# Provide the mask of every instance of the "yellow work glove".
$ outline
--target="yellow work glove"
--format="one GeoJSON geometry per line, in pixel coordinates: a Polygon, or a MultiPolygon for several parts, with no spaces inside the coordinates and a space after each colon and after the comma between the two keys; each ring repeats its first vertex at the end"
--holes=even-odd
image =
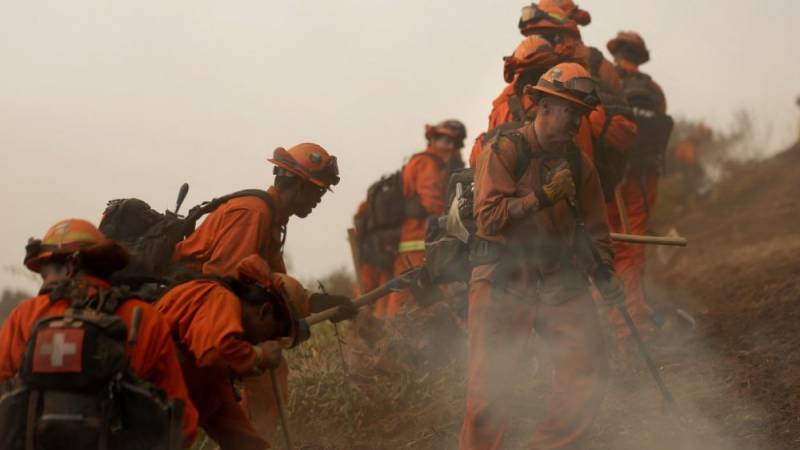
{"type": "MultiPolygon", "coordinates": [[[[549,183],[543,186],[542,190],[547,199],[545,202],[550,204],[539,205],[542,207],[552,206],[560,201],[574,197],[576,193],[576,188],[571,171],[567,168],[562,168],[554,174],[549,183]]],[[[542,199],[539,199],[541,204],[542,199]]]]}

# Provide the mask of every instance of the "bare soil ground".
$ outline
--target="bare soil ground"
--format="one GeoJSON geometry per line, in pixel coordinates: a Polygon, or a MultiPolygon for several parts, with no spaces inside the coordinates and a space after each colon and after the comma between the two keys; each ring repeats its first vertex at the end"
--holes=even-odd
{"type": "MultiPolygon", "coordinates": [[[[638,358],[615,358],[611,384],[603,411],[585,445],[586,449],[800,449],[800,219],[800,144],[768,160],[734,167],[708,198],[682,208],[681,218],[670,222],[691,242],[689,247],[679,251],[667,266],[652,256],[648,270],[648,292],[651,303],[668,314],[678,306],[693,314],[699,325],[694,333],[665,333],[653,342],[656,359],[677,403],[680,417],[665,416],[658,391],[638,358]]],[[[355,326],[347,330],[344,348],[348,362],[347,372],[340,361],[332,327],[316,335],[313,343],[292,356],[292,428],[302,449],[456,449],[463,408],[465,385],[465,339],[452,319],[458,307],[440,304],[432,309],[388,324],[395,339],[372,348],[355,338],[355,326]]],[[[503,448],[520,450],[542,409],[547,387],[547,362],[537,371],[532,362],[530,383],[521,387],[513,405],[517,418],[503,448]]]]}

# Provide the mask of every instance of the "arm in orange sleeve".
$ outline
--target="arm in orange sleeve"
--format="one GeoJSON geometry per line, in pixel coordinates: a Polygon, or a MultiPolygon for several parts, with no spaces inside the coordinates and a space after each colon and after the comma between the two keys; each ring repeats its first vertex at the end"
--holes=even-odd
{"type": "Polygon", "coordinates": [[[245,375],[253,371],[256,356],[252,345],[244,339],[244,332],[241,321],[242,314],[240,300],[226,289],[215,284],[212,288],[205,291],[203,303],[194,316],[190,324],[181,339],[183,343],[192,354],[198,367],[223,367],[228,368],[238,374],[245,375]]]}
{"type": "Polygon", "coordinates": [[[616,113],[608,114],[606,110],[603,106],[598,106],[590,115],[590,122],[592,126],[592,134],[595,139],[603,139],[608,146],[618,152],[623,153],[627,152],[634,143],[637,136],[637,127],[634,120],[623,115],[616,113]]]}
{"type": "Polygon", "coordinates": [[[25,345],[25,340],[22,329],[24,318],[22,318],[24,305],[21,305],[13,309],[0,330],[0,382],[6,381],[14,377],[19,368],[20,361],[25,345]]]}
{"type": "Polygon", "coordinates": [[[622,93],[622,81],[616,69],[607,59],[603,58],[599,68],[599,78],[614,92],[608,92],[606,96],[602,96],[605,106],[598,107],[590,116],[593,134],[596,139],[601,139],[611,148],[620,153],[626,153],[635,142],[637,135],[637,127],[634,119],[630,114],[628,105],[622,93]],[[624,110],[626,115],[621,115],[624,110]]]}
{"type": "MultiPolygon", "coordinates": [[[[190,399],[168,325],[161,315],[149,304],[136,304],[144,309],[139,332],[139,339],[132,352],[131,365],[139,377],[153,383],[165,391],[169,399],[181,399],[185,405],[183,414],[182,435],[186,447],[190,446],[197,432],[198,420],[198,413],[190,399]]],[[[129,305],[132,310],[134,305],[129,305]]]]}
{"type": "Polygon", "coordinates": [[[517,196],[517,184],[512,174],[516,166],[518,153],[513,142],[501,136],[494,147],[486,147],[479,157],[475,173],[475,211],[478,234],[485,238],[499,237],[508,224],[522,212],[527,210],[536,204],[535,194],[529,193],[522,197],[517,196]]]}
{"type": "Polygon", "coordinates": [[[227,210],[221,220],[220,227],[217,233],[218,239],[215,243],[208,260],[203,265],[202,269],[203,273],[210,273],[228,275],[233,273],[238,263],[244,258],[252,254],[258,254],[268,236],[268,231],[262,214],[257,210],[242,208],[227,210]]]}
{"type": "Polygon", "coordinates": [[[416,157],[414,163],[410,168],[415,174],[413,181],[412,191],[416,193],[421,204],[430,215],[438,215],[442,214],[444,210],[443,187],[442,171],[439,167],[436,161],[431,158],[423,157],[416,157]]]}
{"type": "Polygon", "coordinates": [[[591,161],[587,156],[583,154],[582,177],[579,190],[576,195],[581,215],[584,220],[587,230],[605,263],[610,266],[613,261],[613,248],[610,236],[605,202],[598,174],[591,161]]]}

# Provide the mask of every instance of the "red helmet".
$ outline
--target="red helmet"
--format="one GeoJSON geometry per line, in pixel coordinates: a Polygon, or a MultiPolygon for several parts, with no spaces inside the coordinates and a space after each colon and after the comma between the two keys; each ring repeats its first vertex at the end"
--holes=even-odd
{"type": "Polygon", "coordinates": [[[533,3],[522,8],[520,18],[518,23],[518,27],[522,35],[526,36],[548,32],[555,32],[568,34],[576,37],[580,37],[580,32],[575,21],[570,19],[565,11],[554,5],[538,5],[533,3]]]}
{"type": "Polygon", "coordinates": [[[336,157],[331,155],[319,145],[311,143],[301,143],[287,150],[282,147],[278,147],[269,161],[279,168],[291,174],[321,187],[330,189],[330,187],[337,184],[340,180],[336,157]]]}
{"type": "Polygon", "coordinates": [[[547,8],[555,6],[562,9],[566,14],[568,18],[575,21],[579,26],[588,26],[591,22],[591,15],[586,11],[580,8],[571,0],[539,0],[539,8],[547,8]]]}
{"type": "Polygon", "coordinates": [[[596,83],[592,78],[588,71],[581,65],[576,63],[561,63],[550,69],[541,77],[535,86],[530,87],[534,94],[543,94],[550,95],[565,99],[584,108],[588,111],[593,110],[599,101],[596,90],[596,83]]]}
{"type": "Polygon", "coordinates": [[[650,56],[649,51],[646,46],[645,42],[641,36],[637,33],[632,31],[620,31],[615,38],[611,39],[607,44],[607,48],[612,54],[624,48],[630,50],[636,60],[631,62],[638,64],[643,64],[650,60],[650,56]]]}
{"type": "Polygon", "coordinates": [[[26,246],[25,266],[30,270],[38,273],[44,263],[59,257],[70,255],[79,255],[81,263],[88,268],[106,274],[122,269],[128,264],[129,258],[128,252],[114,241],[106,239],[100,231],[88,221],[80,219],[65,219],[50,227],[42,239],[31,238],[26,246]]]}
{"type": "Polygon", "coordinates": [[[430,140],[438,136],[449,136],[458,142],[459,146],[463,146],[463,142],[466,137],[466,129],[463,123],[458,120],[450,119],[441,122],[435,125],[426,124],[425,129],[425,139],[430,140]]]}
{"type": "Polygon", "coordinates": [[[518,73],[522,72],[530,68],[539,67],[543,71],[559,62],[560,58],[556,53],[548,41],[536,35],[524,38],[511,56],[504,57],[504,78],[506,82],[510,83],[518,73]]]}

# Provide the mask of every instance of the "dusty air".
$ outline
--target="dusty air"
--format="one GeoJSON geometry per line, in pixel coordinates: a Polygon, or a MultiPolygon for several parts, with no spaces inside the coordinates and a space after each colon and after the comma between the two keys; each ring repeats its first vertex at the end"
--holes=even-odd
{"type": "Polygon", "coordinates": [[[728,37],[743,33],[766,42],[771,33],[787,33],[800,14],[794,2],[779,1],[749,13],[719,2],[652,5],[615,1],[543,0],[511,6],[474,2],[364,5],[281,2],[135,6],[87,2],[70,6],[4,6],[0,138],[4,161],[2,207],[8,212],[0,255],[0,450],[427,450],[602,449],[707,450],[800,448],[797,322],[800,272],[798,93],[787,74],[800,70],[777,46],[750,55],[748,43],[728,37]]]}

